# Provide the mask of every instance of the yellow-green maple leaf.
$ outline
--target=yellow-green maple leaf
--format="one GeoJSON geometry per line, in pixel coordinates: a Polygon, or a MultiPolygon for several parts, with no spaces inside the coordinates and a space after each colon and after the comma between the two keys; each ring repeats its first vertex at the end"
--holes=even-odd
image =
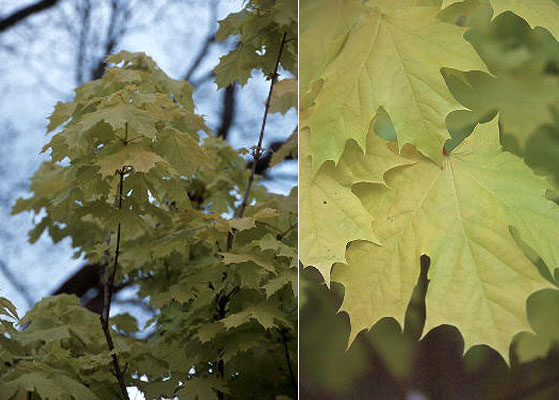
{"type": "MultiPolygon", "coordinates": [[[[300,249],[300,258],[304,265],[313,266],[320,271],[326,283],[330,283],[330,271],[333,264],[345,260],[346,243],[357,240],[366,240],[379,243],[371,228],[372,218],[352,191],[351,186],[354,182],[363,181],[383,183],[384,172],[398,165],[403,165],[407,161],[396,156],[380,138],[372,134],[368,136],[366,147],[369,151],[364,157],[361,149],[352,141],[348,142],[347,149],[336,167],[330,162],[325,163],[314,177],[311,170],[311,159],[307,156],[302,158],[300,164],[300,249]]],[[[309,136],[303,132],[302,140],[309,136]]],[[[302,142],[302,148],[307,147],[302,142]]]]}
{"type": "Polygon", "coordinates": [[[517,332],[529,329],[525,311],[525,299],[536,290],[549,286],[518,246],[510,232],[511,225],[518,231],[518,235],[536,251],[552,267],[559,265],[559,206],[545,198],[546,182],[538,177],[515,155],[502,151],[498,139],[497,122],[477,127],[475,132],[443,161],[442,168],[409,147],[403,150],[416,164],[394,169],[385,175],[388,187],[377,185],[361,185],[354,190],[375,218],[374,228],[383,246],[365,242],[351,243],[347,253],[348,264],[336,266],[332,279],[345,285],[345,297],[341,310],[349,312],[351,323],[351,341],[361,330],[370,328],[377,320],[385,316],[393,316],[402,323],[408,302],[420,271],[419,258],[423,253],[431,257],[430,282],[426,300],[427,308],[426,331],[441,324],[454,324],[462,334],[467,348],[475,344],[489,344],[506,357],[511,339],[517,332]]]}
{"type": "Polygon", "coordinates": [[[449,87],[458,100],[465,106],[472,110],[471,121],[475,123],[495,111],[499,111],[501,127],[505,135],[512,135],[521,149],[525,149],[525,144],[538,127],[544,124],[553,124],[553,119],[552,106],[559,106],[559,78],[542,74],[538,71],[523,71],[503,72],[495,78],[485,74],[476,72],[464,73],[448,69],[445,74],[449,87]]]}
{"type": "Polygon", "coordinates": [[[172,129],[168,129],[158,134],[154,146],[154,150],[164,157],[179,174],[190,175],[202,168],[206,170],[213,170],[213,166],[208,155],[204,152],[196,139],[187,133],[172,129]]]}
{"type": "Polygon", "coordinates": [[[364,7],[363,2],[357,1],[335,0],[300,0],[300,20],[305,22],[300,25],[301,41],[301,55],[300,72],[301,80],[300,95],[304,95],[312,84],[317,80],[324,69],[336,56],[340,50],[351,28],[363,11],[364,7]],[[325,21],[328,21],[328,29],[325,29],[325,21]]]}
{"type": "Polygon", "coordinates": [[[284,114],[293,107],[297,107],[297,102],[298,84],[296,78],[287,78],[289,79],[284,79],[276,83],[273,91],[270,106],[270,112],[273,113],[278,112],[284,114]]]}
{"type": "MultiPolygon", "coordinates": [[[[437,162],[441,162],[443,145],[449,136],[445,124],[446,114],[461,107],[448,90],[440,71],[441,67],[451,67],[462,70],[486,70],[485,66],[471,45],[463,39],[464,28],[443,22],[437,18],[439,7],[428,5],[415,5],[421,2],[411,0],[402,2],[382,0],[368,1],[359,21],[354,24],[337,56],[324,70],[320,77],[322,85],[312,107],[302,122],[302,127],[309,127],[311,136],[310,150],[313,160],[312,169],[315,173],[326,160],[338,161],[348,139],[353,139],[364,148],[367,133],[379,107],[383,107],[391,117],[397,133],[400,146],[406,143],[414,144],[421,152],[437,162]]],[[[318,12],[313,18],[323,19],[324,15],[318,12]]]]}
{"type": "MultiPolygon", "coordinates": [[[[514,13],[523,18],[529,23],[531,27],[540,26],[548,30],[557,38],[559,38],[559,4],[553,0],[489,0],[494,10],[494,18],[504,12],[509,11],[514,13]]],[[[462,0],[443,0],[443,9],[453,4],[462,0]]]]}
{"type": "Polygon", "coordinates": [[[274,305],[262,303],[260,304],[252,305],[239,312],[230,315],[219,321],[228,329],[234,328],[244,324],[248,323],[252,320],[256,320],[263,328],[270,329],[279,325],[274,321],[279,321],[282,325],[291,326],[291,324],[279,310],[274,305]]]}
{"type": "Polygon", "coordinates": [[[168,164],[163,158],[157,154],[147,150],[142,146],[136,143],[132,143],[125,146],[124,145],[120,151],[113,152],[97,159],[96,163],[100,168],[99,172],[103,177],[114,175],[116,170],[126,167],[132,167],[135,172],[139,172],[146,173],[158,163],[168,164]]]}

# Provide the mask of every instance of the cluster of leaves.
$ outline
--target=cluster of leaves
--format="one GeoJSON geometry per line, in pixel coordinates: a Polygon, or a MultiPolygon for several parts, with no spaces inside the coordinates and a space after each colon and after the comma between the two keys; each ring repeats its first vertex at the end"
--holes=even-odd
{"type": "MultiPolygon", "coordinates": [[[[3,303],[0,355],[0,392],[5,399],[104,399],[121,397],[111,358],[115,354],[123,371],[126,386],[137,386],[148,399],[287,398],[295,396],[297,307],[297,191],[285,196],[268,193],[259,183],[252,186],[242,218],[237,216],[250,173],[241,155],[222,140],[215,137],[194,110],[191,85],[170,78],[145,54],[122,52],[108,57],[105,76],[76,88],[75,101],[57,104],[47,129],[57,131],[43,150],[50,150],[50,160],[42,164],[31,180],[32,197],[18,200],[13,212],[32,211],[43,218],[29,234],[32,242],[46,230],[55,242],[69,236],[78,255],[109,270],[116,265],[116,286],[137,285],[139,298],[153,315],[145,330],[139,330],[136,320],[128,314],[116,315],[108,321],[115,348],[111,353],[98,316],[82,307],[76,297],[63,295],[43,299],[20,321],[9,302],[3,303]]],[[[258,20],[254,15],[264,15],[261,29],[268,32],[266,15],[271,7],[282,24],[274,25],[266,39],[280,44],[284,24],[292,28],[295,10],[276,8],[272,2],[251,2],[243,12],[253,25],[258,20]]],[[[291,43],[284,64],[293,67],[296,53],[291,43]]],[[[253,66],[269,72],[264,61],[253,66]]],[[[242,74],[227,78],[247,81],[242,74]]],[[[250,27],[243,27],[243,34],[251,35],[250,27]]]]}
{"type": "Polygon", "coordinates": [[[225,87],[236,82],[242,85],[246,83],[255,69],[261,70],[266,76],[271,77],[274,71],[277,58],[284,34],[287,40],[281,54],[280,65],[295,76],[297,71],[298,38],[298,16],[297,12],[298,2],[294,0],[249,0],[242,11],[231,14],[219,23],[220,27],[216,36],[218,40],[223,41],[232,36],[236,36],[236,47],[226,55],[221,58],[220,62],[214,70],[218,87],[225,87]]]}
{"type": "Polygon", "coordinates": [[[452,324],[460,330],[467,349],[476,344],[490,345],[506,358],[513,335],[530,330],[525,307],[527,297],[537,290],[557,285],[559,261],[559,207],[553,200],[557,195],[557,170],[559,94],[558,57],[559,4],[553,0],[533,1],[468,0],[463,2],[431,0],[382,1],[341,1],[309,0],[301,2],[301,76],[301,155],[300,184],[301,230],[300,256],[304,265],[317,267],[327,284],[335,280],[346,289],[340,310],[347,312],[351,322],[350,344],[359,333],[387,315],[403,324],[406,306],[420,272],[420,255],[431,257],[426,305],[426,331],[442,324],[452,324]],[[324,23],[332,28],[324,33],[324,23]]]}

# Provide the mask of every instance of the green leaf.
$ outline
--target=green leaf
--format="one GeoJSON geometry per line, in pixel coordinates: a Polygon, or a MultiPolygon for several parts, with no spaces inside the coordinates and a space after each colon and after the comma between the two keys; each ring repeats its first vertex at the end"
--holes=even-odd
{"type": "Polygon", "coordinates": [[[100,168],[99,172],[103,178],[110,176],[115,175],[116,171],[120,170],[124,167],[130,167],[136,172],[147,173],[159,163],[167,164],[163,158],[157,154],[146,150],[141,144],[131,143],[127,145],[122,145],[108,153],[99,154],[95,162],[100,168]]]}
{"type": "MultiPolygon", "coordinates": [[[[315,174],[324,162],[331,160],[337,163],[348,139],[353,139],[364,149],[367,133],[379,107],[383,107],[391,118],[397,133],[400,148],[407,143],[413,144],[421,152],[438,163],[442,162],[442,150],[444,143],[449,137],[445,124],[446,114],[461,107],[448,91],[440,71],[441,67],[451,67],[462,70],[486,70],[485,66],[473,48],[463,38],[464,29],[441,21],[437,17],[440,7],[428,6],[418,6],[412,1],[399,2],[377,0],[367,2],[362,14],[352,27],[337,57],[331,61],[320,76],[321,84],[320,90],[307,114],[303,114],[301,126],[310,128],[310,147],[308,153],[303,154],[312,156],[312,170],[315,174]]],[[[322,21],[325,15],[318,11],[313,17],[322,21]]]]}
{"type": "Polygon", "coordinates": [[[277,151],[273,155],[270,163],[270,167],[273,167],[280,163],[284,161],[289,157],[290,158],[296,159],[298,155],[298,132],[299,131],[295,130],[277,151]]]}
{"type": "Polygon", "coordinates": [[[211,171],[213,168],[209,157],[196,140],[189,134],[177,131],[167,130],[158,134],[154,149],[157,153],[164,157],[167,162],[179,173],[183,175],[188,176],[202,169],[211,171]]]}
{"type": "Polygon", "coordinates": [[[252,320],[256,321],[265,329],[270,329],[278,326],[275,321],[279,322],[283,325],[289,326],[291,324],[279,310],[275,306],[268,304],[262,303],[247,307],[242,311],[232,314],[221,320],[226,329],[232,329],[248,323],[252,320]]]}
{"type": "Polygon", "coordinates": [[[559,291],[552,289],[545,289],[532,294],[527,301],[527,311],[529,322],[535,333],[524,332],[515,337],[514,346],[513,348],[520,362],[526,362],[531,361],[536,358],[541,358],[546,357],[552,347],[559,344],[559,322],[556,316],[559,315],[559,291]]]}
{"type": "Polygon", "coordinates": [[[506,357],[513,334],[528,328],[524,305],[527,297],[533,292],[548,285],[528,258],[523,254],[509,230],[513,225],[521,238],[551,265],[557,265],[559,252],[556,226],[559,222],[559,207],[545,197],[547,183],[538,177],[517,157],[502,150],[499,144],[497,124],[493,123],[481,126],[446,158],[441,168],[409,147],[404,152],[415,164],[389,171],[386,177],[388,187],[372,184],[358,185],[353,189],[372,215],[377,216],[373,227],[383,246],[365,242],[350,244],[347,254],[348,263],[335,268],[332,279],[343,284],[346,288],[342,310],[349,313],[352,327],[350,342],[361,329],[366,329],[383,316],[393,316],[402,323],[406,307],[419,273],[419,258],[423,253],[431,257],[430,282],[426,300],[427,310],[426,331],[441,324],[453,324],[461,331],[467,348],[475,344],[489,344],[506,357]]]}
{"type": "Polygon", "coordinates": [[[75,109],[76,105],[70,102],[57,102],[55,106],[55,110],[54,111],[49,118],[49,123],[47,127],[47,131],[50,132],[58,127],[68,120],[72,115],[75,109]]]}
{"type": "Polygon", "coordinates": [[[272,95],[270,106],[270,113],[278,112],[284,114],[292,108],[297,106],[297,102],[298,84],[297,80],[293,78],[288,78],[278,82],[274,85],[274,89],[272,95]]]}
{"type": "Polygon", "coordinates": [[[320,271],[328,285],[332,264],[345,261],[346,243],[357,240],[364,240],[380,243],[371,228],[373,218],[350,188],[352,184],[359,181],[378,183],[384,183],[383,175],[386,171],[397,166],[411,162],[395,155],[384,142],[373,134],[370,134],[367,140],[367,152],[364,158],[362,150],[353,142],[347,142],[346,151],[336,167],[330,161],[324,164],[313,179],[309,156],[300,160],[300,210],[300,258],[304,265],[312,265],[320,271]]]}
{"type": "Polygon", "coordinates": [[[0,297],[0,315],[6,316],[15,320],[19,319],[16,308],[11,302],[11,301],[4,297],[0,297]]]}
{"type": "Polygon", "coordinates": [[[216,390],[224,393],[228,393],[227,385],[220,379],[213,377],[194,377],[187,380],[180,389],[176,393],[181,399],[188,400],[217,400],[218,398],[216,390]]]}

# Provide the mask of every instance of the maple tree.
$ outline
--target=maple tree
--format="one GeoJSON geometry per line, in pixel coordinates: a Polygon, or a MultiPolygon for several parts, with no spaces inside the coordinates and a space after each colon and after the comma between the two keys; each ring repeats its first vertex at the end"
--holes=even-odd
{"type": "MultiPolygon", "coordinates": [[[[135,386],[149,399],[169,398],[200,399],[295,397],[297,349],[297,192],[286,196],[269,193],[255,178],[255,163],[261,156],[267,113],[284,112],[297,105],[292,86],[296,82],[297,2],[252,0],[240,11],[220,22],[219,39],[238,34],[236,48],[221,59],[215,71],[217,85],[245,84],[252,69],[259,69],[269,78],[270,88],[260,132],[252,152],[252,169],[247,169],[241,154],[213,133],[195,111],[190,83],[169,78],[146,54],[122,51],[107,58],[106,74],[77,88],[73,102],[58,103],[49,119],[48,132],[55,132],[43,149],[51,158],[42,164],[31,180],[32,197],[17,200],[13,213],[31,211],[41,217],[29,236],[32,243],[46,230],[55,242],[70,237],[76,255],[103,266],[103,310],[100,316],[85,309],[75,296],[61,295],[44,298],[21,319],[8,299],[0,299],[0,322],[0,392],[5,399],[91,399],[128,398],[127,387],[135,386]],[[139,328],[136,319],[128,314],[110,315],[114,287],[132,283],[139,286],[138,295],[153,312],[146,330],[139,328]],[[278,82],[280,91],[273,93],[279,75],[289,76],[278,82]]],[[[275,158],[275,164],[292,151],[293,139],[275,158]]]]}
{"type": "MultiPolygon", "coordinates": [[[[421,337],[444,323],[457,327],[464,340],[464,350],[480,344],[491,346],[507,361],[517,356],[525,360],[543,356],[557,343],[559,330],[549,329],[536,347],[522,336],[532,329],[526,311],[526,301],[532,294],[556,288],[559,268],[559,217],[557,173],[559,99],[558,56],[559,3],[553,0],[522,1],[472,0],[339,1],[309,0],[301,1],[301,81],[300,258],[304,266],[315,266],[326,284],[339,283],[345,288],[340,309],[350,316],[349,346],[361,331],[368,330],[384,317],[391,317],[404,327],[409,302],[421,272],[420,261],[422,254],[430,258],[421,337]],[[516,350],[508,356],[513,337],[516,350]],[[332,28],[326,33],[321,30],[325,23],[332,28]]],[[[555,304],[547,309],[551,318],[559,312],[555,304]]]]}

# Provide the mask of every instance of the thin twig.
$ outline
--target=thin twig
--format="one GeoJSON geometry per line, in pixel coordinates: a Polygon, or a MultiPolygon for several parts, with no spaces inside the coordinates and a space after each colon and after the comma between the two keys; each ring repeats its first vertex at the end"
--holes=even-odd
{"type": "Polygon", "coordinates": [[[190,79],[202,62],[207,55],[211,45],[215,42],[215,34],[210,34],[207,38],[199,53],[194,59],[192,64],[185,75],[184,80],[190,81],[190,79]]]}
{"type": "MultiPolygon", "coordinates": [[[[104,279],[104,294],[103,311],[100,317],[102,327],[111,356],[114,370],[113,373],[117,380],[124,400],[129,400],[128,394],[122,371],[116,354],[114,345],[110,330],[109,321],[109,317],[115,278],[118,265],[118,260],[120,251],[121,225],[119,221],[117,229],[117,236],[114,263],[112,272],[109,277],[109,268],[108,263],[105,264],[104,279]]],[[[120,178],[118,193],[119,197],[118,202],[118,210],[122,209],[124,175],[126,171],[124,167],[117,171],[120,178]]],[[[127,123],[126,126],[126,137],[127,135],[127,123]]]]}
{"type": "MultiPolygon", "coordinates": [[[[247,207],[255,175],[257,162],[263,152],[262,146],[265,129],[269,112],[270,105],[274,87],[277,80],[280,61],[283,50],[287,37],[287,33],[284,33],[276,61],[273,74],[272,76],[263,118],[257,144],[253,151],[253,161],[251,170],[240,208],[238,210],[237,217],[242,218],[247,207]]],[[[229,251],[232,248],[234,239],[234,232],[230,232],[228,236],[227,247],[229,251]]]]}

